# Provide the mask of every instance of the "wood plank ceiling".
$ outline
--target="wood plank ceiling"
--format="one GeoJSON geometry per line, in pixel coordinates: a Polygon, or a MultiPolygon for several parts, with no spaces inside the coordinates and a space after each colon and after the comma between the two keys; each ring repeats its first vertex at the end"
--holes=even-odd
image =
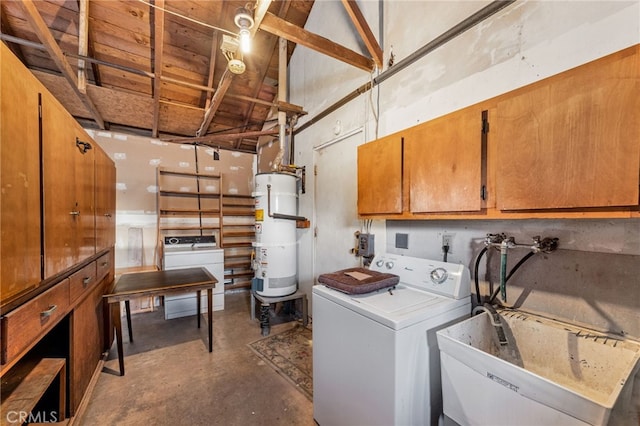
{"type": "Polygon", "coordinates": [[[366,54],[357,53],[321,36],[309,32],[303,29],[314,2],[310,0],[261,0],[257,2],[226,0],[22,0],[0,2],[0,37],[77,120],[86,127],[136,133],[179,143],[200,143],[236,151],[255,153],[259,135],[277,134],[277,111],[286,111],[288,117],[304,114],[304,107],[278,101],[279,36],[287,40],[287,62],[297,44],[316,50],[369,72],[382,63],[382,52],[354,0],[341,0],[367,50],[366,54]],[[234,56],[245,62],[246,70],[243,74],[230,73],[228,57],[220,48],[225,36],[237,41],[238,29],[233,18],[241,6],[250,11],[256,21],[251,31],[252,44],[250,53],[242,55],[239,50],[234,56]]]}

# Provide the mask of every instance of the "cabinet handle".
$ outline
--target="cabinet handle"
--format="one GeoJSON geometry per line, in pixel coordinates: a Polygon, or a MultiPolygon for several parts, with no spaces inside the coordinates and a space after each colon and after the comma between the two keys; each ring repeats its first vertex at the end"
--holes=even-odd
{"type": "Polygon", "coordinates": [[[83,286],[86,287],[91,281],[91,277],[84,277],[83,280],[83,286]]]}
{"type": "Polygon", "coordinates": [[[104,216],[109,218],[113,216],[112,215],[111,213],[105,213],[104,216]]]}
{"type": "Polygon", "coordinates": [[[42,317],[48,317],[57,309],[57,305],[52,305],[46,310],[41,312],[40,315],[42,317]]]}
{"type": "Polygon", "coordinates": [[[71,211],[69,214],[73,216],[78,216],[80,215],[80,211],[71,211]]]}
{"type": "Polygon", "coordinates": [[[76,145],[82,154],[85,154],[88,150],[92,149],[92,147],[90,143],[79,140],[80,139],[76,137],[76,145]]]}
{"type": "Polygon", "coordinates": [[[102,267],[108,266],[109,263],[105,261],[106,262],[102,262],[101,264],[101,268],[102,267]]]}

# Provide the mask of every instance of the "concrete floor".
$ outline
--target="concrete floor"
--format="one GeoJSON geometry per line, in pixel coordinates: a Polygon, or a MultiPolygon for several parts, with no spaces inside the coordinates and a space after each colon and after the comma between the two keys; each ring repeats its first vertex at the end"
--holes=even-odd
{"type": "MultiPolygon", "coordinates": [[[[114,345],[95,386],[83,415],[75,421],[78,425],[138,425],[142,424],[167,425],[314,425],[312,403],[291,384],[254,354],[246,344],[262,338],[258,322],[251,322],[249,293],[245,291],[225,295],[225,310],[214,312],[214,336],[213,353],[208,353],[206,320],[202,322],[202,329],[197,329],[195,316],[165,321],[162,310],[133,315],[132,322],[134,342],[129,344],[125,320],[123,329],[126,376],[118,376],[117,352],[114,345]]],[[[295,321],[273,325],[270,333],[276,333],[296,325],[295,321]]]]}

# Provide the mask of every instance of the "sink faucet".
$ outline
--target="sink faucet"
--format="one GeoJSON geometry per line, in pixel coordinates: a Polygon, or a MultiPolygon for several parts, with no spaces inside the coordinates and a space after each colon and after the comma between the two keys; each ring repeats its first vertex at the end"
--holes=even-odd
{"type": "Polygon", "coordinates": [[[500,345],[503,346],[508,344],[501,320],[499,315],[493,306],[488,303],[484,303],[483,305],[479,305],[474,308],[471,315],[475,315],[483,311],[488,313],[490,320],[496,331],[500,345]]]}

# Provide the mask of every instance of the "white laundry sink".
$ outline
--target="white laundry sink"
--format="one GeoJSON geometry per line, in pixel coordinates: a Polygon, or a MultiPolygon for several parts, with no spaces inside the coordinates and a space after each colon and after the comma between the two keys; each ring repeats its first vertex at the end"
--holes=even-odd
{"type": "Polygon", "coordinates": [[[508,340],[507,345],[500,345],[496,331],[486,312],[437,332],[437,338],[440,351],[444,407],[444,413],[459,424],[506,424],[510,425],[569,424],[606,424],[618,399],[630,399],[633,386],[633,379],[639,366],[640,348],[637,342],[614,339],[592,331],[516,311],[500,311],[501,321],[508,340]]]}

